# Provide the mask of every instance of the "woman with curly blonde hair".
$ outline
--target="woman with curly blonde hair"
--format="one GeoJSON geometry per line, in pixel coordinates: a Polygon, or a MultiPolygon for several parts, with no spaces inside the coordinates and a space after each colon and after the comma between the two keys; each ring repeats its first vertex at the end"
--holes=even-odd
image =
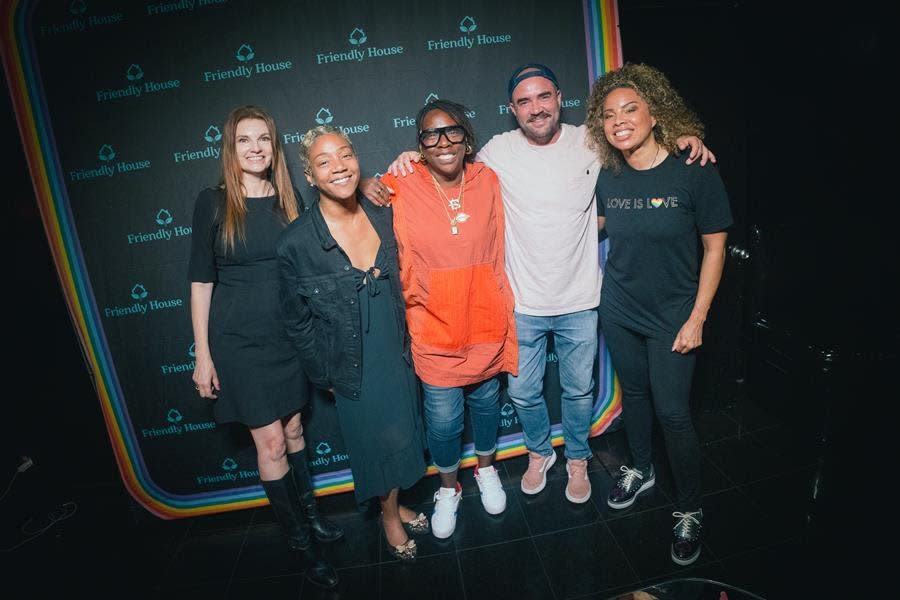
{"type": "Polygon", "coordinates": [[[644,64],[629,64],[596,80],[588,103],[587,118],[591,144],[599,152],[604,166],[597,183],[598,224],[608,232],[610,244],[599,309],[603,334],[622,387],[623,417],[633,465],[621,467],[622,474],[606,500],[612,509],[625,509],[656,482],[650,453],[653,411],[661,424],[677,491],[674,536],[670,551],[671,559],[680,566],[694,563],[701,552],[700,531],[703,515],[700,506],[700,450],[689,407],[696,348],[702,344],[702,328],[723,272],[726,229],[732,222],[727,195],[716,169],[688,165],[672,156],[678,151],[674,133],[702,135],[703,126],[661,72],[644,64]],[[698,237],[702,243],[703,253],[698,252],[698,237]]]}

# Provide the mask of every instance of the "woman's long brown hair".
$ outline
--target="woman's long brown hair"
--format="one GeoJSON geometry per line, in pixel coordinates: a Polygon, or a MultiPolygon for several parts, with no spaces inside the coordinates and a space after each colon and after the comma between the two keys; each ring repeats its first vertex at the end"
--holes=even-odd
{"type": "Polygon", "coordinates": [[[245,199],[246,193],[241,181],[242,172],[236,151],[236,129],[239,122],[245,119],[259,119],[265,122],[272,141],[272,160],[268,175],[268,179],[273,186],[285,221],[289,223],[298,217],[298,203],[285,162],[284,155],[273,118],[264,110],[255,106],[244,106],[232,110],[227,117],[224,127],[222,149],[222,179],[220,185],[225,191],[225,212],[222,233],[222,240],[225,251],[233,251],[236,236],[244,241],[244,227],[247,211],[245,199]]]}

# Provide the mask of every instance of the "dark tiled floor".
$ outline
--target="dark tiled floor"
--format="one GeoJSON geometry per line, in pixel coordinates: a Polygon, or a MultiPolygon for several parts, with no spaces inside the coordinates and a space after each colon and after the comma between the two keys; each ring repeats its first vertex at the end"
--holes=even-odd
{"type": "MultiPolygon", "coordinates": [[[[626,458],[624,434],[620,430],[591,440],[595,456],[589,467],[594,494],[591,502],[575,506],[564,499],[565,469],[561,459],[552,470],[547,489],[536,497],[523,496],[517,484],[527,462],[523,456],[498,463],[508,498],[508,509],[499,517],[485,514],[469,470],[461,478],[465,489],[457,531],[451,539],[420,538],[420,560],[404,565],[388,555],[376,516],[356,511],[351,495],[321,498],[320,508],[346,530],[346,540],[326,547],[326,555],[339,571],[341,585],[328,593],[305,584],[294,558],[288,554],[269,507],[190,520],[160,522],[132,505],[118,485],[71,488],[78,513],[46,535],[1,558],[21,575],[30,573],[28,592],[16,597],[42,597],[69,591],[89,592],[93,597],[202,598],[405,598],[424,590],[424,597],[456,599],[598,599],[680,577],[702,577],[733,584],[768,598],[793,597],[799,574],[811,573],[822,531],[813,494],[821,472],[816,444],[754,405],[695,417],[703,451],[705,531],[702,558],[688,569],[675,566],[668,557],[675,486],[659,439],[653,452],[658,484],[627,511],[611,511],[604,500],[626,458]]],[[[428,477],[403,494],[406,504],[430,514],[436,480],[428,477]]]]}

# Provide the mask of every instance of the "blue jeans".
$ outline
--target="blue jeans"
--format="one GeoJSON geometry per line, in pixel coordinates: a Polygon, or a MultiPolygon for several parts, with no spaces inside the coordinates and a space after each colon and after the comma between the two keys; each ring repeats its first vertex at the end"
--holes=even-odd
{"type": "Polygon", "coordinates": [[[508,394],[515,407],[524,435],[526,447],[531,451],[546,456],[552,453],[549,417],[543,393],[543,384],[546,362],[547,334],[553,332],[560,376],[562,425],[565,444],[565,456],[570,459],[588,459],[592,454],[588,445],[588,437],[592,412],[594,387],[593,368],[598,349],[598,314],[596,308],[557,316],[534,316],[515,313],[519,355],[518,376],[509,376],[508,394]]]}
{"type": "Polygon", "coordinates": [[[433,462],[441,473],[452,473],[459,468],[461,449],[461,437],[464,427],[464,411],[466,402],[469,406],[476,455],[489,456],[495,453],[500,414],[499,395],[500,386],[498,378],[494,377],[483,382],[463,387],[439,387],[422,382],[424,393],[424,408],[427,440],[433,462]]]}

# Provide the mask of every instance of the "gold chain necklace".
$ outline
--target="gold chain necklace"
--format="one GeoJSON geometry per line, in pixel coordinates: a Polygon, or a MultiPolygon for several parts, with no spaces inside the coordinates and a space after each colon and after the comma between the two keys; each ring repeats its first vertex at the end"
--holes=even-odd
{"type": "Polygon", "coordinates": [[[440,200],[451,226],[451,235],[458,235],[459,231],[457,225],[468,220],[470,216],[464,212],[464,204],[465,168],[463,168],[459,194],[457,198],[450,199],[444,192],[434,176],[429,170],[429,172],[440,200]],[[454,216],[451,217],[448,207],[453,210],[454,216]]]}

